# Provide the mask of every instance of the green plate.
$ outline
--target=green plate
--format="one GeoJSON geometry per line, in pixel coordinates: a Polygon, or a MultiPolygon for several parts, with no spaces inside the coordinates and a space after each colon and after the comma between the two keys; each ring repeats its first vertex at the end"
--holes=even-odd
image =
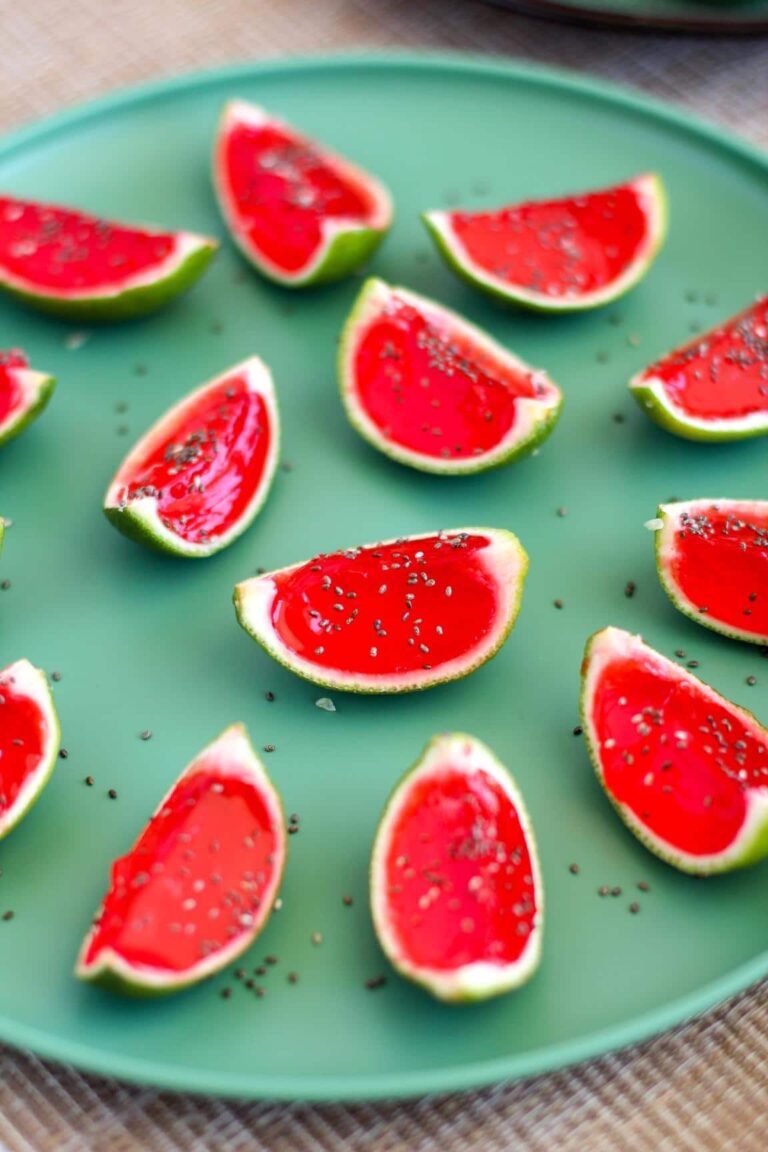
{"type": "Polygon", "coordinates": [[[529,15],[546,17],[572,23],[595,24],[642,31],[652,29],[684,33],[705,33],[717,35],[749,35],[768,32],[768,0],[490,0],[498,6],[515,9],[529,15]]]}
{"type": "Polygon", "coordinates": [[[0,456],[0,511],[13,520],[1,562],[2,664],[22,655],[63,675],[56,692],[68,754],[35,811],[0,848],[0,908],[16,915],[0,924],[0,1039],[92,1070],[181,1089],[284,1098],[358,1098],[454,1089],[550,1069],[645,1037],[700,1011],[768,972],[766,868],[702,883],[677,874],[649,856],[618,822],[596,784],[576,725],[579,663],[586,635],[609,622],[641,631],[667,654],[682,646],[719,690],[768,715],[768,666],[757,651],[698,628],[673,610],[655,580],[652,539],[642,525],[665,497],[765,493],[765,443],[699,446],[667,436],[643,417],[625,390],[626,378],[667,347],[745,304],[765,285],[768,185],[765,161],[745,147],[657,106],[566,76],[468,61],[383,58],[254,65],[175,81],[113,98],[17,134],[0,148],[4,188],[81,205],[105,214],[222,233],[206,175],[211,141],[221,103],[233,95],[261,101],[376,171],[394,189],[399,221],[375,260],[375,271],[462,310],[561,383],[567,399],[560,424],[536,458],[465,481],[420,475],[378,456],[348,427],[337,398],[334,344],[360,281],[302,295],[271,288],[246,269],[228,244],[190,295],[152,319],[94,330],[81,346],[69,327],[1,303],[0,346],[20,345],[60,381],[48,413],[0,456]],[[70,975],[78,946],[105,885],[111,859],[126,849],[169,784],[196,750],[234,720],[245,721],[257,743],[277,745],[267,760],[289,812],[300,812],[303,831],[291,841],[281,909],[246,959],[251,969],[269,952],[279,957],[260,1000],[226,974],[175,999],[137,1004],[79,984],[70,975]],[[528,988],[486,1005],[446,1008],[391,975],[385,988],[367,992],[364,981],[387,970],[371,930],[366,903],[367,858],[380,812],[392,785],[434,732],[450,727],[476,733],[510,765],[524,789],[539,837],[549,907],[543,966],[528,988]],[[229,597],[237,579],[338,546],[477,522],[514,528],[530,552],[531,570],[518,627],[497,659],[464,682],[402,699],[335,695],[335,715],[314,707],[322,693],[276,665],[237,627],[229,597]],[[239,543],[212,560],[192,563],[151,555],[114,532],[100,512],[101,495],[132,438],[190,387],[255,351],[274,368],[284,423],[284,466],[261,518],[239,543]],[[417,212],[452,203],[486,204],[616,182],[647,168],[661,171],[670,191],[672,220],[669,243],[646,281],[622,303],[590,315],[554,318],[502,311],[458,282],[433,252],[417,212]],[[603,884],[622,886],[620,898],[599,898],[603,884]]]}

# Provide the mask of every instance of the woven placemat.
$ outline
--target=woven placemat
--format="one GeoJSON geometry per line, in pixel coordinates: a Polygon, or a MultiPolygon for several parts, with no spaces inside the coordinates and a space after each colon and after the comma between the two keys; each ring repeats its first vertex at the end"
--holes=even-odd
{"type": "MultiPolygon", "coordinates": [[[[562,1152],[767,1152],[768,982],[697,1021],[645,1045],[545,1077],[481,1092],[401,1104],[325,1106],[232,1103],[125,1086],[0,1048],[0,1148],[5,1152],[127,1152],[138,1149],[172,1152],[316,1151],[508,1152],[512,1149],[562,1152]]],[[[25,0],[0,0],[0,36],[5,63],[0,73],[0,131],[122,85],[231,60],[368,47],[447,48],[514,56],[587,71],[646,90],[734,128],[757,143],[768,144],[768,38],[726,40],[667,37],[570,28],[531,20],[465,0],[160,0],[25,0]]]]}

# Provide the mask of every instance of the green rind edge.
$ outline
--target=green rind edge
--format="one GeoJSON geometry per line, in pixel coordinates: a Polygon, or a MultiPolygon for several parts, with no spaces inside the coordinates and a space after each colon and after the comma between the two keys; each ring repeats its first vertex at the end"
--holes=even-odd
{"type": "MultiPolygon", "coordinates": [[[[740,855],[721,864],[710,859],[706,864],[701,865],[675,858],[651,835],[629,820],[622,808],[604,783],[599,753],[592,740],[586,689],[587,670],[590,664],[594,642],[604,629],[600,629],[589,637],[586,643],[582,662],[579,707],[586,747],[600,787],[625,826],[639,842],[655,856],[684,874],[700,877],[725,874],[760,862],[768,855],[768,814],[740,855]]],[[[764,730],[759,721],[750,710],[732,705],[751,720],[759,730],[764,730]]],[[[687,678],[705,689],[716,690],[686,671],[687,678]]]]}
{"type": "Polygon", "coordinates": [[[238,239],[230,227],[223,209],[220,204],[221,214],[233,242],[247,263],[262,276],[286,289],[303,289],[336,282],[352,274],[371,258],[387,234],[391,225],[381,229],[354,227],[346,231],[337,233],[327,247],[323,258],[310,275],[303,277],[282,276],[260,259],[258,255],[238,239]]]}
{"type": "MultiPolygon", "coordinates": [[[[11,441],[19,435],[34,421],[39,417],[50,401],[56,386],[56,380],[53,376],[47,375],[39,382],[35,398],[27,407],[21,410],[18,416],[5,430],[0,436],[0,447],[11,441]]],[[[0,548],[2,544],[2,531],[0,531],[0,548]]]]}
{"type": "Polygon", "coordinates": [[[390,459],[401,465],[425,473],[436,475],[472,475],[504,466],[529,454],[551,434],[561,414],[564,398],[560,390],[557,405],[545,410],[543,414],[537,421],[530,435],[510,444],[508,450],[504,454],[489,461],[480,457],[470,466],[457,467],[452,461],[431,460],[425,456],[423,461],[406,458],[385,437],[372,434],[362,423],[347,398],[345,364],[349,347],[354,337],[360,315],[377,278],[369,278],[362,287],[343,326],[337,352],[337,380],[341,402],[350,425],[366,442],[390,459]]]}
{"type": "Polygon", "coordinates": [[[472,287],[498,301],[546,315],[569,314],[589,311],[607,306],[621,298],[634,288],[649,272],[665,241],[668,229],[669,213],[668,197],[662,180],[657,174],[653,174],[656,199],[659,209],[659,230],[654,242],[643,260],[638,262],[634,275],[614,293],[603,298],[596,302],[575,300],[548,305],[540,301],[534,301],[513,289],[505,291],[480,279],[472,270],[472,265],[457,258],[432,220],[430,212],[421,213],[421,219],[442,258],[452,271],[472,287]]]}
{"type": "Polygon", "coordinates": [[[172,273],[151,283],[128,289],[113,296],[74,300],[62,300],[52,296],[25,291],[0,280],[0,289],[20,302],[47,314],[61,319],[93,322],[123,320],[141,316],[157,310],[190,287],[201,276],[218,249],[218,242],[201,242],[200,247],[189,253],[172,273]]]}
{"type": "Polygon", "coordinates": [[[706,442],[710,443],[739,441],[768,435],[768,413],[765,426],[743,430],[736,430],[725,427],[704,429],[694,426],[672,413],[667,406],[663,404],[651,389],[642,384],[630,384],[629,390],[643,412],[661,428],[681,438],[696,442],[706,442]]]}
{"type": "MultiPolygon", "coordinates": [[[[401,966],[389,954],[382,944],[375,926],[375,917],[372,910],[376,885],[373,873],[375,850],[381,831],[399,791],[421,766],[437,737],[432,737],[419,756],[401,776],[390,791],[377,825],[368,868],[369,886],[369,904],[376,937],[386,959],[401,977],[436,996],[434,984],[427,975],[422,976],[401,966]]],[[[468,1004],[481,1002],[519,989],[530,981],[540,966],[543,950],[539,947],[534,962],[519,981],[474,994],[465,992],[447,1000],[438,996],[442,1003],[457,1004],[468,1004]]],[[[528,847],[539,882],[539,923],[537,927],[540,939],[543,935],[545,923],[545,896],[538,847],[531,820],[526,808],[528,847]]],[[[494,760],[522,798],[522,791],[508,768],[492,753],[494,760]]],[[[469,740],[473,743],[477,742],[476,738],[467,733],[450,731],[452,736],[469,740]]]]}
{"type": "MultiPolygon", "coordinates": [[[[524,586],[529,564],[528,555],[517,537],[506,529],[494,529],[495,534],[504,534],[513,541],[521,561],[521,567],[515,594],[505,626],[493,648],[480,659],[450,676],[436,677],[419,684],[381,688],[348,682],[344,683],[322,676],[312,676],[296,667],[270,644],[250,630],[243,614],[239,589],[237,584],[232,595],[238,622],[245,632],[270,656],[279,664],[302,679],[323,688],[363,695],[399,695],[411,692],[424,691],[442,684],[453,682],[464,678],[494,658],[507,640],[513,629],[520,611],[524,586]]],[[[265,573],[264,578],[270,577],[271,573],[265,573]]]]}

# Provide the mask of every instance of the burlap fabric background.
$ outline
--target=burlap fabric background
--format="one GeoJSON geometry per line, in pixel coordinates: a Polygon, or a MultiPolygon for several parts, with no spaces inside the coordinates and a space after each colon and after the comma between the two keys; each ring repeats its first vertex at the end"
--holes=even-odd
{"type": "MultiPolygon", "coordinates": [[[[7,1152],[125,1152],[129,1150],[301,1152],[371,1150],[378,1152],[495,1152],[526,1148],[538,1152],[678,1152],[766,1152],[768,1145],[768,983],[702,1019],[646,1045],[553,1075],[483,1092],[404,1104],[312,1107],[220,1102],[122,1086],[0,1048],[0,1143],[7,1152]]],[[[368,47],[447,48],[508,55],[572,67],[639,87],[731,127],[758,143],[768,144],[768,37],[730,40],[634,35],[562,27],[487,8],[468,0],[120,0],[0,0],[0,131],[120,85],[231,60],[368,47]]]]}

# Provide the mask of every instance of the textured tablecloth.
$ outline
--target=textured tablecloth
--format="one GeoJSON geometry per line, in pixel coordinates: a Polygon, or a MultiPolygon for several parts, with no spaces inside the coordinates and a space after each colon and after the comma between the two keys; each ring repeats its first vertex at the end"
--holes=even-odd
{"type": "MultiPolygon", "coordinates": [[[[768,987],[765,983],[696,1022],[645,1045],[552,1075],[487,1091],[402,1104],[323,1106],[234,1103],[162,1093],[87,1076],[0,1047],[0,1148],[9,1152],[52,1152],[154,1150],[165,1152],[262,1149],[274,1152],[375,1150],[379,1152],[463,1152],[529,1149],[539,1152],[673,1152],[767,1152],[768,1140],[768,987]]],[[[720,39],[630,34],[571,28],[534,20],[461,0],[0,0],[0,131],[113,88],[157,76],[238,59],[372,47],[465,49],[563,65],[626,83],[684,105],[763,144],[768,144],[768,38],[720,39]]]]}

